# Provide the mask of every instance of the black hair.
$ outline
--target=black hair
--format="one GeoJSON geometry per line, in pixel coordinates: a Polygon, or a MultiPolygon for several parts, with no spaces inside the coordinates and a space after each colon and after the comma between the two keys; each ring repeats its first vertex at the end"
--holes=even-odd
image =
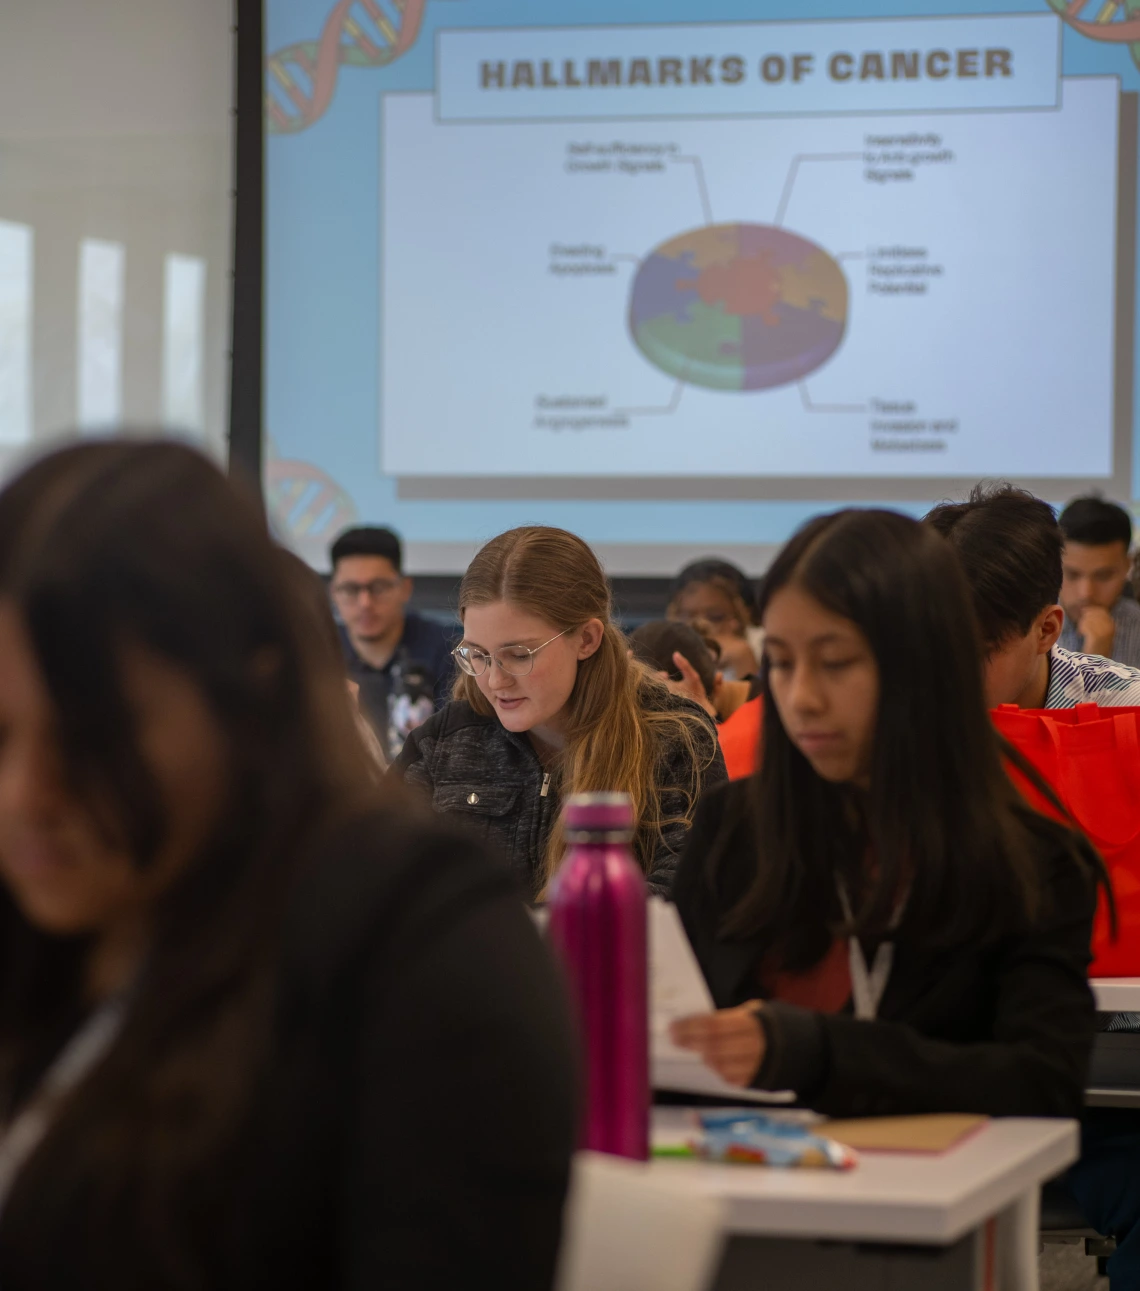
{"type": "Polygon", "coordinates": [[[1024,637],[1043,610],[1057,603],[1061,592],[1063,538],[1052,507],[1027,491],[1006,483],[975,486],[965,502],[943,502],[928,513],[923,523],[942,535],[954,548],[969,585],[984,647],[990,651],[1014,637],[1024,637]]]}
{"type": "Polygon", "coordinates": [[[674,653],[680,653],[692,666],[699,676],[707,697],[711,699],[715,687],[716,663],[706,642],[695,629],[686,624],[668,620],[654,620],[640,626],[630,636],[629,641],[635,657],[655,671],[667,673],[672,680],[681,680],[681,675],[673,660],[674,653]]]}
{"type": "Polygon", "coordinates": [[[389,561],[397,573],[403,573],[403,551],[401,539],[394,531],[387,527],[361,526],[346,530],[339,535],[330,548],[330,560],[334,573],[339,560],[354,556],[369,556],[383,558],[389,561]]]}
{"type": "Polygon", "coordinates": [[[278,555],[284,567],[284,576],[294,587],[298,604],[307,614],[313,628],[333,647],[337,657],[344,657],[339,627],[333,614],[329,596],[329,590],[324,578],[314,570],[294,552],[284,547],[279,547],[278,555]]]}
{"type": "MultiPolygon", "coordinates": [[[[759,852],[754,881],[727,916],[725,934],[765,937],[787,969],[800,970],[819,962],[846,921],[837,898],[837,877],[852,895],[855,933],[872,937],[885,935],[899,898],[907,896],[898,938],[929,949],[988,940],[1027,924],[1047,897],[1037,873],[1041,834],[1063,841],[1083,858],[1074,835],[1034,812],[1019,795],[1003,766],[1003,750],[985,707],[980,644],[966,581],[952,550],[930,527],[888,510],[846,510],[810,521],[786,544],[767,575],[762,613],[784,587],[795,586],[861,630],[877,663],[880,682],[869,792],[821,778],[789,737],[772,696],[767,662],[762,669],[764,709],[763,755],[750,802],[759,852]]],[[[715,880],[718,850],[714,848],[708,862],[715,880]]]]}
{"type": "Polygon", "coordinates": [[[1098,496],[1084,496],[1071,500],[1059,516],[1059,524],[1065,539],[1077,543],[1093,546],[1122,542],[1127,553],[1132,541],[1132,522],[1129,513],[1121,506],[1098,496]]]}
{"type": "MultiPolygon", "coordinates": [[[[22,619],[55,712],[56,739],[66,780],[107,835],[141,869],[154,863],[171,831],[169,810],[142,750],[122,671],[124,645],[138,646],[187,674],[208,705],[225,743],[228,795],[210,835],[156,903],[151,944],[123,1029],[103,1060],[64,1102],[5,1204],[8,1254],[40,1251],[77,1195],[91,1217],[93,1286],[207,1286],[211,1276],[194,1253],[212,1250],[214,1221],[241,1210],[229,1155],[248,1128],[253,1091],[268,1050],[279,944],[290,888],[320,830],[377,798],[369,765],[352,722],[337,646],[295,561],[272,544],[258,509],[203,456],[171,441],[79,444],[37,461],[0,493],[0,594],[22,619]]],[[[64,1036],[84,1007],[82,971],[89,938],[48,935],[26,919],[0,884],[0,1090],[7,1099],[29,1079],[47,1038],[64,1036]]]]}
{"type": "Polygon", "coordinates": [[[719,558],[707,557],[686,565],[675,578],[670,591],[670,604],[674,601],[680,593],[695,584],[707,584],[718,587],[740,603],[746,613],[744,621],[745,625],[757,623],[757,596],[755,584],[738,566],[719,558]]]}

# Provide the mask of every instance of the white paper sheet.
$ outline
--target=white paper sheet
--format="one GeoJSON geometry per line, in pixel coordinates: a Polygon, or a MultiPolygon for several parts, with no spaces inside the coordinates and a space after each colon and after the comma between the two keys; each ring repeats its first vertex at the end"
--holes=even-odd
{"type": "Polygon", "coordinates": [[[675,907],[661,898],[650,898],[648,913],[651,1077],[653,1087],[657,1089],[708,1095],[736,1102],[790,1103],[795,1097],[791,1091],[759,1091],[739,1088],[724,1081],[695,1054],[677,1047],[669,1037],[669,1025],[678,1018],[714,1011],[714,1004],[675,907]]]}

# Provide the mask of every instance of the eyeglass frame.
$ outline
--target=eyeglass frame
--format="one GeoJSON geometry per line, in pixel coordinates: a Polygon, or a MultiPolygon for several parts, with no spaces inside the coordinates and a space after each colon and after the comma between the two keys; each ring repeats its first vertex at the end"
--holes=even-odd
{"type": "Polygon", "coordinates": [[[341,585],[332,584],[330,589],[334,599],[352,604],[358,602],[366,592],[370,600],[377,601],[390,596],[398,591],[403,578],[379,578],[360,583],[351,581],[341,585]],[[382,590],[375,590],[379,584],[382,590]]]}
{"type": "Polygon", "coordinates": [[[488,652],[476,647],[487,662],[481,672],[475,672],[465,665],[465,661],[459,652],[465,648],[462,643],[451,651],[458,667],[468,676],[477,677],[487,674],[492,663],[496,664],[506,676],[527,676],[533,672],[534,656],[551,643],[574,630],[574,628],[568,628],[534,648],[518,645],[509,645],[492,652],[488,652]],[[523,672],[512,672],[506,668],[498,657],[501,652],[508,649],[526,650],[529,657],[527,670],[523,672]]]}

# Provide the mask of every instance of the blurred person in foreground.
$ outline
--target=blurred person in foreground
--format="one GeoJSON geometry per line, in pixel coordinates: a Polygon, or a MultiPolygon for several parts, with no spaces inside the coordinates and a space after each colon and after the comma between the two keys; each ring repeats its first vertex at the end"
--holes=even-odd
{"type": "Polygon", "coordinates": [[[204,1289],[550,1287],[573,1132],[572,1056],[555,973],[505,870],[469,837],[414,811],[391,782],[375,787],[355,733],[333,644],[317,630],[256,512],[202,456],[171,443],[78,445],[38,462],[0,494],[0,1118],[0,1285],[7,1291],[204,1289]],[[479,1114],[460,1123],[443,1113],[458,1089],[479,1114]]]}
{"type": "MultiPolygon", "coordinates": [[[[324,637],[332,646],[336,656],[341,656],[341,630],[333,617],[324,581],[309,565],[294,553],[285,548],[280,548],[280,554],[285,564],[285,577],[294,580],[300,607],[311,616],[313,630],[324,637]]],[[[360,709],[360,685],[345,674],[345,685],[354,724],[370,763],[374,779],[379,780],[387,770],[389,764],[386,752],[374,730],[360,709]]]]}
{"type": "Polygon", "coordinates": [[[1059,644],[1071,651],[1103,656],[1132,667],[1140,667],[1140,607],[1129,586],[1132,525],[1130,514],[1122,507],[1099,497],[1091,496],[1073,499],[1060,514],[1059,525],[1064,536],[1063,577],[1060,600],[1066,614],[1059,644]]]}
{"type": "Polygon", "coordinates": [[[403,546],[397,534],[385,527],[358,527],[342,532],[330,548],[332,598],[342,624],[342,646],[350,678],[358,685],[360,706],[377,734],[389,759],[397,757],[408,734],[447,699],[453,677],[449,629],[406,608],[414,590],[413,580],[403,573],[403,546]]]}

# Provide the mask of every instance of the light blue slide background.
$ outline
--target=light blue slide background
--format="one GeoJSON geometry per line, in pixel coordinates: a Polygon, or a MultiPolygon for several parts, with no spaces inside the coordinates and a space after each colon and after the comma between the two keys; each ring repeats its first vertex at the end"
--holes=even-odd
{"type": "MultiPolygon", "coordinates": [[[[433,90],[436,29],[662,22],[851,19],[852,0],[609,0],[428,0],[421,35],[412,49],[385,69],[341,67],[333,101],[322,117],[300,133],[269,136],[267,151],[266,430],[275,456],[316,464],[349,494],[360,521],[391,523],[412,543],[475,543],[511,525],[534,522],[564,525],[596,543],[694,543],[711,550],[722,544],[777,544],[821,505],[809,502],[505,501],[410,501],[397,498],[395,481],[380,474],[377,464],[379,295],[378,286],[379,95],[390,90],[433,90]]],[[[1066,28],[1063,37],[1063,74],[1119,76],[1123,90],[1140,90],[1140,75],[1126,46],[1092,41],[1066,28]]],[[[319,35],[333,0],[266,0],[266,41],[269,52],[319,35]]],[[[858,17],[1049,11],[1044,0],[1002,0],[990,5],[943,0],[935,7],[897,0],[863,1],[858,17]]],[[[1066,329],[1078,325],[1058,304],[1057,340],[1060,354],[1066,329]]],[[[1140,452],[1134,451],[1133,496],[1140,494],[1140,452]]],[[[1079,238],[1080,230],[1058,230],[1060,255],[1067,237],[1079,238]]],[[[923,504],[906,504],[902,509],[921,514],[923,504]]],[[[884,480],[883,501],[890,502],[889,484],[884,480]]],[[[437,379],[447,380],[441,361],[437,379]]]]}

